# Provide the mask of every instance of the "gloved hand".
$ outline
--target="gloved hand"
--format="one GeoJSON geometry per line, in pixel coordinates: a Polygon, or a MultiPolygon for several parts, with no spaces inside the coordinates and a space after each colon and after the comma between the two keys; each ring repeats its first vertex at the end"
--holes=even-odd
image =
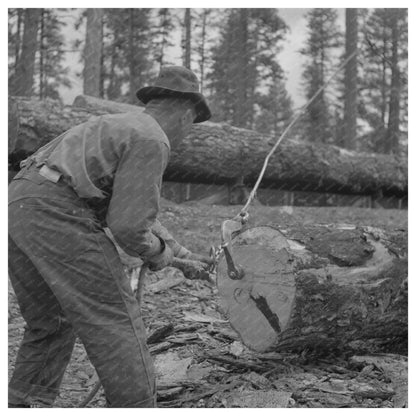
{"type": "Polygon", "coordinates": [[[206,264],[209,266],[213,264],[214,263],[214,259],[209,256],[197,254],[192,252],[188,252],[183,258],[187,259],[201,262],[206,264]]]}
{"type": "Polygon", "coordinates": [[[161,241],[162,245],[162,250],[160,253],[149,258],[146,261],[151,271],[157,271],[162,269],[168,266],[172,263],[173,259],[173,253],[171,248],[167,245],[165,243],[162,239],[161,241]]]}

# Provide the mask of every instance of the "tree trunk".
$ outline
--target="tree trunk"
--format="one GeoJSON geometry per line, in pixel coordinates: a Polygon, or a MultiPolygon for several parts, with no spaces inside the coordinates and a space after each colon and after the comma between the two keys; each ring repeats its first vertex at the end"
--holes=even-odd
{"type": "Polygon", "coordinates": [[[221,259],[218,268],[218,288],[222,306],[232,325],[247,346],[258,351],[299,351],[312,349],[321,352],[336,349],[367,351],[387,351],[404,352],[407,348],[407,233],[403,231],[387,233],[375,228],[357,228],[353,226],[337,226],[333,225],[281,226],[280,230],[272,227],[256,227],[244,231],[233,240],[233,258],[236,264],[244,270],[244,277],[240,280],[232,280],[228,275],[226,260],[221,259]]]}
{"type": "MultiPolygon", "coordinates": [[[[321,145],[289,139],[283,141],[277,151],[270,159],[262,186],[295,190],[369,194],[381,189],[385,195],[395,195],[402,196],[407,194],[407,159],[396,156],[360,153],[347,151],[331,145],[321,145]]],[[[175,181],[202,183],[234,183],[236,178],[244,176],[246,184],[253,184],[261,170],[264,160],[274,143],[274,138],[254,131],[234,127],[224,124],[207,122],[194,125],[191,132],[177,149],[172,150],[170,161],[164,178],[175,181]]],[[[142,111],[140,107],[87,97],[78,97],[75,101],[77,107],[63,106],[52,100],[41,101],[24,99],[15,97],[19,113],[18,117],[20,126],[17,139],[16,149],[29,153],[34,151],[68,129],[87,120],[92,115],[133,111],[142,111]]]]}
{"type": "Polygon", "coordinates": [[[102,25],[103,9],[97,8],[87,8],[87,16],[86,39],[84,53],[84,62],[85,60],[83,75],[83,90],[84,94],[97,97],[101,96],[100,95],[101,66],[102,48],[102,25]]]}
{"type": "Polygon", "coordinates": [[[33,92],[33,87],[35,67],[35,59],[37,48],[38,28],[41,11],[41,9],[35,9],[27,8],[24,13],[24,29],[21,54],[16,66],[15,76],[13,82],[13,95],[20,96],[31,96],[33,92]]]}
{"type": "Polygon", "coordinates": [[[248,92],[251,86],[248,84],[249,80],[248,73],[248,52],[247,48],[248,36],[248,10],[244,8],[239,10],[238,26],[236,27],[237,37],[236,47],[238,48],[238,63],[237,76],[239,83],[236,93],[237,94],[236,105],[234,109],[232,121],[234,126],[241,127],[246,127],[249,118],[248,103],[248,92]]]}
{"type": "Polygon", "coordinates": [[[17,25],[16,34],[15,55],[15,62],[14,66],[15,70],[20,57],[21,41],[21,34],[22,20],[23,10],[21,9],[17,9],[17,25]]]}
{"type": "MultiPolygon", "coordinates": [[[[345,91],[344,114],[344,128],[343,141],[340,145],[345,148],[353,150],[356,148],[357,114],[358,89],[357,84],[358,71],[357,66],[357,55],[355,55],[347,64],[345,68],[345,91]]],[[[346,8],[346,56],[347,58],[352,54],[357,51],[358,37],[358,10],[353,8],[346,8]]]]}
{"type": "Polygon", "coordinates": [[[391,9],[392,44],[392,51],[391,68],[392,72],[391,79],[388,126],[386,134],[385,145],[385,153],[397,153],[399,146],[400,120],[400,71],[398,63],[399,24],[399,19],[400,9],[391,9]]]}
{"type": "Polygon", "coordinates": [[[382,62],[382,69],[381,92],[381,103],[380,107],[381,117],[380,116],[382,128],[384,129],[386,125],[385,120],[386,116],[387,100],[387,92],[388,88],[387,81],[387,63],[389,59],[387,51],[388,50],[387,43],[388,45],[387,24],[384,16],[383,21],[383,32],[382,41],[383,43],[381,60],[382,62]]]}
{"type": "Polygon", "coordinates": [[[190,69],[191,67],[191,9],[186,7],[185,12],[185,17],[184,22],[185,30],[184,49],[184,53],[183,64],[186,68],[190,69]]]}
{"type": "Polygon", "coordinates": [[[129,18],[129,33],[128,37],[129,57],[129,102],[133,104],[136,100],[135,74],[136,72],[135,64],[135,60],[134,56],[136,52],[135,47],[135,38],[134,34],[135,22],[135,13],[134,9],[130,9],[129,18]]]}
{"type": "Polygon", "coordinates": [[[202,19],[202,29],[200,45],[199,49],[200,53],[200,81],[201,91],[202,95],[204,92],[205,72],[206,50],[205,52],[206,44],[206,40],[207,32],[206,34],[207,24],[207,17],[210,12],[208,8],[203,10],[202,19]]]}
{"type": "Polygon", "coordinates": [[[45,50],[44,46],[45,28],[45,22],[46,16],[45,9],[41,9],[40,23],[39,50],[39,98],[41,99],[45,98],[44,93],[45,89],[44,80],[45,82],[44,65],[44,60],[45,50]]]}
{"type": "Polygon", "coordinates": [[[111,55],[109,79],[109,85],[107,89],[107,95],[110,100],[114,99],[120,96],[120,89],[117,84],[116,74],[115,69],[117,60],[118,62],[117,49],[117,44],[118,42],[117,33],[115,33],[114,38],[111,49],[111,55]]]}

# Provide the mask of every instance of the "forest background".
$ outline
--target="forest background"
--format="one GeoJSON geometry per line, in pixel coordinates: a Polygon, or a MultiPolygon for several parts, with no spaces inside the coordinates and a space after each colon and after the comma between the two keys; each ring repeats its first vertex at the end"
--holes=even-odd
{"type": "Polygon", "coordinates": [[[356,53],[344,70],[326,87],[304,114],[292,135],[300,140],[332,144],[351,150],[407,155],[408,87],[408,36],[407,9],[346,9],[316,8],[312,9],[242,8],[203,8],[43,9],[10,9],[8,13],[8,68],[9,94],[58,99],[68,103],[74,95],[82,93],[116,101],[134,103],[136,89],[149,83],[157,74],[161,65],[178,64],[189,67],[197,73],[213,110],[213,120],[277,136],[288,124],[296,111],[326,83],[332,72],[349,55],[356,53]]]}

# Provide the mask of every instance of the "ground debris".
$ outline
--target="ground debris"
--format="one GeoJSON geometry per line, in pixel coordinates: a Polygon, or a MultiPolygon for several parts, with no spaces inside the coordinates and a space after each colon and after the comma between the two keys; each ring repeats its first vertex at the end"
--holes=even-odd
{"type": "MultiPolygon", "coordinates": [[[[292,407],[303,408],[346,407],[350,408],[369,407],[405,407],[407,403],[407,357],[391,354],[345,357],[330,356],[324,361],[306,359],[300,355],[279,352],[255,353],[242,346],[241,340],[219,311],[216,290],[203,282],[185,281],[179,272],[168,269],[157,273],[149,273],[142,302],[142,315],[149,334],[149,348],[158,368],[158,406],[170,408],[191,407],[215,408],[220,407],[292,407]]],[[[221,219],[233,218],[238,207],[201,207],[197,204],[179,205],[169,203],[169,209],[162,210],[161,221],[181,243],[196,252],[207,253],[208,247],[219,240],[218,225],[221,219]]],[[[346,223],[381,226],[388,222],[393,226],[405,227],[405,212],[389,210],[357,210],[352,207],[331,209],[293,207],[291,220],[306,223],[325,222],[327,218],[346,223]]],[[[92,389],[97,377],[83,346],[77,340],[72,358],[64,378],[60,394],[53,407],[77,407],[92,389]]],[[[19,311],[13,291],[9,287],[9,378],[13,369],[18,346],[22,339],[24,323],[19,311]]],[[[258,207],[251,213],[254,222],[271,223],[279,217],[279,207],[258,207]]],[[[105,407],[105,397],[102,387],[87,407],[105,407]]]]}
{"type": "Polygon", "coordinates": [[[229,397],[225,399],[226,401],[227,407],[252,408],[284,408],[288,407],[289,403],[292,393],[288,392],[272,390],[273,391],[256,391],[244,390],[237,393],[233,393],[229,395],[229,397]]]}

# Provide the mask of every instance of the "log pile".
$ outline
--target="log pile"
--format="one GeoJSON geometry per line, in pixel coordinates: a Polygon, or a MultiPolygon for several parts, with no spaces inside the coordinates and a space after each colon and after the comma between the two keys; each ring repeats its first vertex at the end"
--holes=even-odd
{"type": "MultiPolygon", "coordinates": [[[[382,193],[386,195],[402,196],[407,194],[408,181],[407,176],[407,160],[391,155],[369,154],[352,152],[335,146],[303,142],[288,138],[282,144],[271,160],[262,184],[269,187],[310,191],[368,194],[382,193]]],[[[192,126],[192,130],[181,146],[173,151],[165,176],[165,180],[206,183],[234,183],[236,178],[244,176],[246,184],[252,184],[259,174],[265,157],[275,142],[275,138],[250,130],[238,128],[225,124],[206,122],[192,126]]],[[[14,153],[30,154],[66,130],[77,124],[84,122],[92,116],[129,111],[144,111],[141,107],[80,96],[75,101],[73,106],[61,106],[58,101],[29,99],[14,97],[9,98],[9,117],[13,118],[18,128],[9,130],[9,143],[15,143],[14,153]]]]}

